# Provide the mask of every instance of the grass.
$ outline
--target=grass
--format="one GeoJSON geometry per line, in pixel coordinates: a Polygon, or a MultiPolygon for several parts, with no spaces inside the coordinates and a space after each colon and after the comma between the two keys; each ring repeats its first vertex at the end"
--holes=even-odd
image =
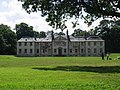
{"type": "MultiPolygon", "coordinates": [[[[120,60],[101,60],[101,57],[17,57],[13,56],[1,55],[0,58],[0,90],[120,90],[120,60]]],[[[111,54],[111,56],[109,57],[115,58],[118,56],[120,56],[120,54],[111,54]]]]}

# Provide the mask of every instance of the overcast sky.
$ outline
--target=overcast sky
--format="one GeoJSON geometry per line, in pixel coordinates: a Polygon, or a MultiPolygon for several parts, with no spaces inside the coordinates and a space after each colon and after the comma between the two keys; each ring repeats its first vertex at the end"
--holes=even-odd
{"type": "MultiPolygon", "coordinates": [[[[34,27],[34,30],[39,31],[37,32],[44,31],[48,31],[53,29],[47,24],[49,23],[46,23],[45,18],[41,17],[40,12],[36,13],[30,13],[32,14],[25,13],[27,12],[23,9],[22,8],[21,2],[18,2],[18,0],[0,0],[0,24],[4,24],[10,26],[12,30],[13,29],[15,28],[15,24],[20,24],[18,23],[24,22],[28,24],[29,25],[34,27]]],[[[84,24],[83,20],[79,20],[80,23],[79,28],[83,30],[88,30],[91,28],[88,28],[86,24],[84,24]]],[[[72,23],[71,25],[69,21],[67,24],[68,26],[69,34],[73,33],[74,29],[72,29],[72,23]]],[[[95,22],[91,27],[96,26],[94,25],[98,25],[98,22],[95,22]]],[[[73,20],[74,22],[74,19],[73,20]]]]}

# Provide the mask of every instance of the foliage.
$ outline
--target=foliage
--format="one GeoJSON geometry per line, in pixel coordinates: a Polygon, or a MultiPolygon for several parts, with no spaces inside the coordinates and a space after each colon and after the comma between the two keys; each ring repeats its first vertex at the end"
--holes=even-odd
{"type": "Polygon", "coordinates": [[[35,31],[33,31],[34,37],[39,37],[39,32],[35,31]]]}
{"type": "Polygon", "coordinates": [[[90,36],[90,33],[86,31],[84,31],[80,29],[76,29],[75,29],[73,34],[72,32],[72,36],[78,37],[79,36],[83,36],[87,37],[90,36]]]}
{"type": "Polygon", "coordinates": [[[46,32],[42,31],[40,31],[39,36],[41,38],[45,38],[46,36],[46,32]]]}
{"type": "Polygon", "coordinates": [[[56,33],[54,34],[61,35],[65,35],[65,33],[63,32],[58,32],[60,33],[56,33]]]}
{"type": "Polygon", "coordinates": [[[0,27],[0,54],[15,54],[16,50],[16,36],[15,32],[12,31],[9,26],[1,24],[0,27]]]}
{"type": "Polygon", "coordinates": [[[21,24],[16,24],[15,30],[16,28],[16,33],[12,31],[10,27],[6,25],[2,24],[0,26],[0,54],[16,54],[16,45],[17,39],[20,39],[22,37],[37,37],[42,38],[46,37],[46,33],[43,31],[40,32],[40,33],[36,31],[34,31],[32,26],[29,26],[25,23],[19,23],[21,24]]]}
{"type": "MultiPolygon", "coordinates": [[[[29,90],[45,90],[45,89],[49,90],[54,89],[61,90],[81,90],[79,89],[86,90],[100,90],[104,89],[111,90],[115,90],[119,89],[120,77],[120,61],[118,60],[101,60],[101,57],[25,57],[5,56],[0,56],[0,89],[3,90],[29,90]]],[[[111,54],[112,59],[113,58],[117,58],[115,57],[120,56],[120,54],[111,54]]]]}
{"type": "Polygon", "coordinates": [[[90,31],[93,32],[93,35],[98,35],[105,40],[105,44],[106,52],[120,52],[120,46],[119,48],[120,44],[120,20],[115,21],[113,20],[102,20],[99,25],[100,26],[97,26],[94,30],[90,31]]]}
{"type": "Polygon", "coordinates": [[[6,44],[4,39],[2,35],[0,35],[0,53],[1,55],[4,51],[5,53],[5,50],[6,44]]]}
{"type": "Polygon", "coordinates": [[[34,12],[41,11],[41,15],[43,16],[47,16],[46,21],[50,23],[48,24],[52,26],[55,28],[61,28],[61,30],[64,30],[66,28],[65,23],[67,20],[73,17],[75,17],[75,20],[74,25],[77,24],[77,19],[80,18],[84,18],[86,23],[89,25],[95,20],[101,17],[120,17],[120,1],[118,0],[17,0],[23,2],[22,7],[29,13],[34,12]],[[86,15],[85,13],[86,11],[86,15]]]}
{"type": "Polygon", "coordinates": [[[24,23],[19,23],[21,24],[16,24],[15,31],[16,29],[17,39],[19,39],[23,37],[37,37],[42,38],[46,37],[46,33],[43,31],[40,32],[40,33],[36,31],[33,30],[33,26],[29,26],[28,24],[24,23]]]}
{"type": "Polygon", "coordinates": [[[28,26],[28,24],[24,23],[19,23],[21,24],[16,24],[15,28],[17,36],[17,39],[19,39],[23,37],[34,37],[34,33],[33,28],[32,26],[28,26]]]}

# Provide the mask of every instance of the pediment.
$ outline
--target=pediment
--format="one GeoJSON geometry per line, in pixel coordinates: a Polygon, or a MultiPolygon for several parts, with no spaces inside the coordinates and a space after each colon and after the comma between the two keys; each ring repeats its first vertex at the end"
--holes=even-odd
{"type": "Polygon", "coordinates": [[[66,36],[65,35],[63,36],[60,35],[56,37],[55,40],[67,40],[66,36]]]}

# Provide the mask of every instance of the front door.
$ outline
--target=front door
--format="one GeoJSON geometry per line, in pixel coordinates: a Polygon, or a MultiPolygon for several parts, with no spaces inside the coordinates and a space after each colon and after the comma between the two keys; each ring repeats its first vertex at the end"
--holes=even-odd
{"type": "Polygon", "coordinates": [[[62,56],[62,48],[58,48],[58,56],[62,56]]]}

